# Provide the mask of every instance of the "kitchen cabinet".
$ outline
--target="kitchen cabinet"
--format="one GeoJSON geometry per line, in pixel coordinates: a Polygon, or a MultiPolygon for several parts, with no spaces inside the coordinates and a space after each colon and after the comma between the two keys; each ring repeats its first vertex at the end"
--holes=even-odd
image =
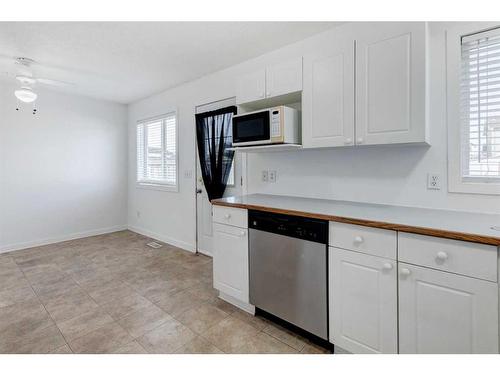
{"type": "Polygon", "coordinates": [[[249,285],[248,262],[248,229],[214,222],[214,235],[213,266],[214,288],[228,296],[235,298],[237,300],[248,304],[249,300],[249,285]]]}
{"type": "Polygon", "coordinates": [[[304,56],[304,88],[302,98],[302,143],[305,148],[349,146],[354,144],[354,129],[355,125],[354,110],[354,92],[355,86],[354,72],[355,44],[352,38],[341,40],[333,41],[319,53],[304,56]]]}
{"type": "Polygon", "coordinates": [[[354,353],[397,353],[398,349],[397,320],[397,268],[395,260],[364,254],[348,250],[329,247],[329,299],[330,341],[335,345],[354,353]]]}
{"type": "Polygon", "coordinates": [[[265,99],[266,81],[266,73],[265,69],[260,69],[260,70],[252,72],[239,76],[237,80],[236,87],[236,103],[239,104],[265,99]]]}
{"type": "Polygon", "coordinates": [[[243,104],[248,103],[302,91],[302,57],[301,57],[266,67],[265,69],[262,69],[239,76],[236,85],[236,104],[243,104]]]}
{"type": "Polygon", "coordinates": [[[498,284],[469,277],[407,264],[400,261],[399,266],[399,353],[498,353],[499,334],[498,329],[498,284]]]}
{"type": "Polygon", "coordinates": [[[268,98],[287,94],[300,91],[302,90],[302,58],[297,58],[288,61],[270,66],[266,68],[266,97],[268,98]]]}
{"type": "Polygon", "coordinates": [[[428,134],[426,118],[426,90],[427,26],[425,22],[361,24],[356,26],[351,33],[338,36],[323,45],[322,50],[304,56],[304,86],[302,96],[303,120],[302,124],[303,144],[305,148],[407,143],[428,144],[428,134]]]}
{"type": "Polygon", "coordinates": [[[360,25],[360,29],[356,39],[356,144],[364,144],[368,145],[402,143],[427,142],[426,119],[426,64],[427,52],[426,48],[427,26],[425,22],[396,22],[392,23],[378,23],[375,27],[368,25],[360,25]]]}

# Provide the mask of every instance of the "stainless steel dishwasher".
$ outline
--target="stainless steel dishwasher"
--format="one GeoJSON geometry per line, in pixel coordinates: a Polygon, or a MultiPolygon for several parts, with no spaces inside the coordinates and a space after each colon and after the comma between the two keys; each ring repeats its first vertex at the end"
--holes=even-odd
{"type": "Polygon", "coordinates": [[[249,264],[250,286],[250,303],[263,310],[323,339],[328,340],[328,276],[327,267],[328,221],[257,211],[249,211],[249,264]]]}

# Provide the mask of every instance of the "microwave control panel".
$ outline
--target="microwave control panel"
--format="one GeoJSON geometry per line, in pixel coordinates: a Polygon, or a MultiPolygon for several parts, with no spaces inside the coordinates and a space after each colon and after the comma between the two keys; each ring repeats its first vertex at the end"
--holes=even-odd
{"type": "Polygon", "coordinates": [[[271,113],[271,137],[281,137],[281,133],[280,118],[281,118],[279,109],[273,109],[271,113]]]}

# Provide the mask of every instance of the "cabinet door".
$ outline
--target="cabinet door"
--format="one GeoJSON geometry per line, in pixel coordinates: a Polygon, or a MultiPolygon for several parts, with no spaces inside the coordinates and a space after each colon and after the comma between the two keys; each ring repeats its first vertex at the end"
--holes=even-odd
{"type": "Polygon", "coordinates": [[[379,23],[376,27],[364,26],[356,42],[356,144],[384,144],[422,142],[426,141],[425,69],[426,61],[426,22],[406,22],[404,23],[379,23]]]}
{"type": "Polygon", "coordinates": [[[264,99],[265,97],[266,74],[265,69],[262,69],[257,71],[245,74],[238,77],[236,85],[236,104],[242,104],[259,100],[264,99]]]}
{"type": "Polygon", "coordinates": [[[397,278],[396,261],[336,248],[329,248],[329,285],[330,339],[334,344],[354,353],[397,353],[397,278]]]}
{"type": "Polygon", "coordinates": [[[354,40],[332,41],[330,45],[325,47],[324,52],[304,57],[304,87],[302,97],[303,102],[302,107],[303,112],[302,135],[303,147],[325,147],[348,146],[354,144],[354,40]]]}
{"type": "Polygon", "coordinates": [[[449,273],[406,264],[399,262],[399,353],[450,353],[454,354],[473,353],[498,353],[498,285],[495,283],[449,273]]]}
{"type": "Polygon", "coordinates": [[[266,98],[302,91],[302,57],[295,59],[278,64],[270,66],[266,69],[266,98]]]}
{"type": "Polygon", "coordinates": [[[243,302],[248,303],[249,299],[248,256],[248,230],[223,224],[214,223],[214,239],[213,260],[214,288],[243,302]]]}

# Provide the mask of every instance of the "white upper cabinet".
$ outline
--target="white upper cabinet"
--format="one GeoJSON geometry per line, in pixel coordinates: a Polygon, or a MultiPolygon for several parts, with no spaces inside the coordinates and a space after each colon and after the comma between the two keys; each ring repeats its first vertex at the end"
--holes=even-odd
{"type": "Polygon", "coordinates": [[[266,70],[266,97],[271,97],[278,96],[300,91],[302,90],[302,58],[298,58],[293,60],[270,66],[266,70]]]}
{"type": "Polygon", "coordinates": [[[261,100],[265,98],[265,90],[266,72],[264,68],[260,70],[256,71],[242,75],[238,79],[236,85],[236,103],[239,104],[261,100]]]}
{"type": "Polygon", "coordinates": [[[242,75],[237,79],[236,96],[236,104],[243,104],[274,97],[302,91],[302,57],[287,61],[266,67],[267,68],[242,75]]]}
{"type": "Polygon", "coordinates": [[[322,147],[348,146],[354,144],[354,39],[347,39],[338,41],[333,41],[320,52],[304,57],[304,89],[302,97],[302,146],[311,148],[322,147]]]}
{"type": "Polygon", "coordinates": [[[397,266],[395,260],[383,258],[331,247],[329,251],[329,288],[330,340],[336,345],[353,353],[397,353],[398,349],[397,318],[397,266]]]}
{"type": "Polygon", "coordinates": [[[498,353],[499,332],[498,327],[498,284],[468,277],[407,264],[399,262],[399,352],[412,354],[425,353],[446,353],[455,354],[478,353],[498,353]]]}
{"type": "Polygon", "coordinates": [[[375,25],[360,25],[359,33],[356,39],[356,144],[381,144],[427,142],[426,121],[426,45],[427,25],[423,22],[406,22],[402,23],[379,23],[375,25]]]}

